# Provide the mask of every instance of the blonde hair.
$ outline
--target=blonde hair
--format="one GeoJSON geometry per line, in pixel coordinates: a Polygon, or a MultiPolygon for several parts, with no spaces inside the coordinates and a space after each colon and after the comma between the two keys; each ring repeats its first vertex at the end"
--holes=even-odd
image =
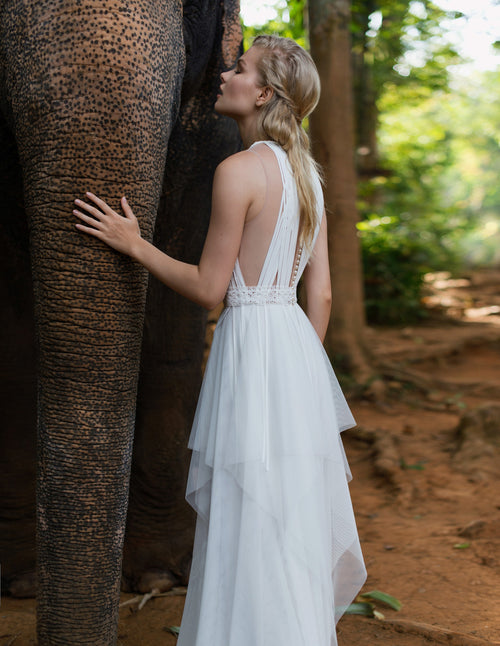
{"type": "Polygon", "coordinates": [[[263,50],[257,65],[262,85],[273,88],[273,96],[261,107],[258,121],[259,137],[272,140],[280,144],[287,153],[296,183],[300,209],[300,241],[307,249],[311,246],[318,219],[316,199],[313,180],[314,171],[319,171],[310,153],[310,144],[308,136],[302,126],[302,122],[316,107],[320,93],[320,84],[318,72],[310,54],[291,39],[270,35],[258,35],[253,42],[253,46],[263,50]]]}

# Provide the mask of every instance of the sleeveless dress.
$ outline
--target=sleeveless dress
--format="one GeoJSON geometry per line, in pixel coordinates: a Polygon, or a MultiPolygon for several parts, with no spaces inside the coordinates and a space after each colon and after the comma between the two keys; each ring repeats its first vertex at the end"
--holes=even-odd
{"type": "MultiPolygon", "coordinates": [[[[283,184],[280,212],[257,286],[246,286],[237,259],[223,309],[217,325],[188,445],[193,450],[185,498],[197,513],[193,557],[178,646],[337,646],[335,623],[361,588],[366,576],[347,484],[351,477],[339,433],[355,425],[325,351],[315,331],[296,299],[296,285],[309,259],[305,251],[295,259],[299,224],[297,191],[286,153],[277,143],[262,141],[275,152],[283,184]]],[[[324,210],[321,185],[315,178],[319,218],[324,210]]]]}

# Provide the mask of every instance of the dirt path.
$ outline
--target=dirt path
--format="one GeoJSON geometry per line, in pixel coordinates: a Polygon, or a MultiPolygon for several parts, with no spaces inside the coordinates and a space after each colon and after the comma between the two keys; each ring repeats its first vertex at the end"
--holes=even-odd
{"type": "MultiPolygon", "coordinates": [[[[497,278],[480,276],[468,284],[434,289],[434,306],[454,318],[403,329],[371,329],[370,341],[389,389],[385,403],[354,402],[352,407],[360,427],[344,434],[344,442],[353,473],[351,492],[369,576],[364,591],[378,589],[397,597],[404,604],[399,612],[379,606],[386,619],[347,616],[339,624],[339,646],[420,646],[424,645],[475,646],[500,643],[500,445],[500,419],[495,431],[497,438],[471,461],[459,461],[457,427],[461,415],[489,402],[500,403],[500,317],[494,308],[500,299],[497,278]],[[450,298],[448,305],[439,300],[440,292],[450,298]],[[476,310],[470,317],[465,310],[476,310]]],[[[119,646],[175,646],[176,638],[165,629],[180,623],[184,596],[180,594],[150,599],[139,611],[135,602],[120,608],[119,646]]],[[[0,608],[0,646],[30,646],[35,644],[35,601],[3,598],[0,608]]],[[[122,603],[132,599],[134,595],[123,595],[122,603]]]]}

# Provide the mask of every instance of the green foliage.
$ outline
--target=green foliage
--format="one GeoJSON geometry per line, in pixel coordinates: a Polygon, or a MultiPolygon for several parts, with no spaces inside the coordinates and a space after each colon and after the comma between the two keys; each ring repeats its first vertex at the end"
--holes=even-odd
{"type": "Polygon", "coordinates": [[[500,262],[500,185],[497,180],[500,173],[500,115],[495,105],[495,95],[500,79],[500,70],[455,79],[453,89],[434,91],[424,86],[402,86],[387,83],[379,102],[380,112],[378,138],[382,165],[388,172],[360,183],[360,210],[363,220],[359,227],[365,267],[365,282],[368,321],[380,323],[407,323],[421,319],[426,313],[420,303],[421,282],[425,271],[445,270],[456,272],[468,266],[500,262]]]}
{"type": "MultiPolygon", "coordinates": [[[[500,79],[499,71],[466,77],[450,76],[450,69],[461,60],[443,37],[442,22],[461,16],[457,12],[446,13],[429,2],[386,1],[378,3],[374,0],[372,5],[379,4],[378,28],[354,34],[355,51],[363,46],[364,75],[372,76],[375,97],[377,156],[359,186],[361,224],[360,232],[365,268],[365,282],[368,321],[382,323],[408,323],[426,316],[420,301],[421,280],[426,271],[440,269],[458,271],[466,265],[500,262],[500,185],[496,179],[500,171],[500,151],[499,144],[500,118],[494,95],[500,79]]],[[[358,120],[366,120],[366,113],[358,111],[358,120]]],[[[364,23],[374,23],[372,14],[364,23]]],[[[367,136],[361,128],[359,136],[367,136]]]]}
{"type": "Polygon", "coordinates": [[[410,84],[424,84],[428,87],[441,88],[448,82],[447,66],[458,61],[457,53],[443,38],[445,31],[442,25],[444,19],[451,20],[461,17],[462,13],[455,11],[445,11],[437,6],[430,0],[352,0],[352,26],[353,54],[362,56],[364,66],[368,68],[378,94],[382,91],[386,82],[393,82],[406,86],[410,84]]]}
{"type": "Polygon", "coordinates": [[[374,617],[374,609],[371,603],[365,602],[354,602],[349,605],[346,611],[346,614],[355,615],[360,615],[370,617],[374,617]]]}
{"type": "Polygon", "coordinates": [[[370,323],[389,324],[396,324],[412,322],[425,317],[425,311],[421,305],[420,294],[424,275],[429,268],[426,261],[427,251],[425,245],[412,233],[397,226],[397,222],[394,218],[373,216],[358,225],[361,241],[364,272],[365,306],[367,318],[370,323]]]}
{"type": "Polygon", "coordinates": [[[360,158],[359,210],[362,221],[359,227],[365,271],[366,308],[368,321],[374,323],[410,323],[426,316],[420,296],[424,273],[432,269],[449,269],[458,266],[455,231],[464,224],[464,219],[444,202],[443,176],[453,162],[452,133],[441,103],[447,99],[449,79],[448,67],[459,60],[456,53],[443,36],[442,20],[460,17],[459,12],[445,12],[428,0],[415,1],[405,0],[353,0],[353,49],[357,122],[358,149],[367,151],[368,157],[360,158]]]}
{"type": "Polygon", "coordinates": [[[426,460],[419,460],[418,462],[411,464],[407,463],[404,459],[405,458],[401,458],[400,461],[400,468],[404,470],[414,470],[421,471],[425,469],[425,466],[426,460]]]}
{"type": "Polygon", "coordinates": [[[276,11],[276,17],[261,25],[247,25],[243,24],[244,46],[245,50],[249,48],[254,37],[262,33],[273,34],[294,39],[299,44],[307,49],[309,45],[307,27],[307,9],[306,0],[283,0],[273,3],[276,11]]]}
{"type": "Polygon", "coordinates": [[[400,109],[431,100],[435,93],[446,91],[448,84],[447,66],[457,59],[456,54],[443,37],[442,20],[457,17],[457,13],[444,12],[429,1],[413,2],[409,0],[354,0],[352,28],[358,147],[369,155],[359,160],[363,180],[360,184],[360,234],[365,271],[366,316],[371,323],[408,323],[426,316],[420,298],[423,276],[429,269],[456,261],[447,236],[447,213],[439,199],[439,173],[451,160],[448,129],[433,106],[426,106],[422,112],[426,115],[415,124],[414,113],[404,124],[400,109]],[[385,124],[389,135],[389,146],[381,138],[385,124]]]}
{"type": "Polygon", "coordinates": [[[400,601],[391,595],[378,590],[374,590],[372,591],[360,594],[353,603],[349,605],[346,611],[346,614],[352,614],[383,619],[384,615],[375,609],[375,603],[380,603],[389,607],[397,611],[401,609],[402,605],[400,601]]]}
{"type": "Polygon", "coordinates": [[[464,263],[469,266],[500,264],[500,184],[498,180],[500,173],[500,116],[497,89],[500,79],[500,67],[496,70],[457,78],[454,83],[453,94],[445,109],[454,134],[451,143],[454,161],[446,170],[443,179],[446,199],[453,203],[470,225],[457,242],[457,247],[464,263]]]}
{"type": "Polygon", "coordinates": [[[377,601],[388,606],[394,610],[398,611],[402,608],[402,603],[397,599],[393,596],[381,591],[377,590],[366,592],[359,595],[363,598],[369,599],[372,601],[377,601]]]}
{"type": "MultiPolygon", "coordinates": [[[[500,84],[500,70],[464,76],[449,73],[460,59],[446,37],[446,23],[462,16],[459,12],[442,10],[430,0],[352,0],[352,32],[359,169],[359,209],[361,221],[358,227],[364,265],[366,305],[368,322],[397,324],[418,321],[427,315],[420,298],[423,276],[428,271],[444,270],[457,272],[465,266],[500,263],[500,112],[498,108],[498,88],[500,84]]],[[[303,45],[307,44],[307,13],[305,0],[281,0],[277,5],[277,18],[260,27],[244,27],[247,46],[251,37],[264,31],[292,37],[303,45]]]]}

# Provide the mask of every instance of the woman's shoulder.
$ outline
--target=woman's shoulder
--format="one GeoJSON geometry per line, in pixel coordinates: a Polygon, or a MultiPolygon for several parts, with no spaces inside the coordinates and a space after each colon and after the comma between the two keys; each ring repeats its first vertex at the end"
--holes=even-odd
{"type": "Polygon", "coordinates": [[[242,182],[242,186],[251,184],[253,179],[260,184],[262,177],[263,171],[261,162],[251,149],[247,149],[233,154],[225,159],[217,165],[216,174],[217,177],[225,180],[230,180],[234,182],[242,182]]]}
{"type": "Polygon", "coordinates": [[[242,166],[246,166],[248,164],[252,165],[256,161],[254,152],[252,148],[250,148],[235,153],[229,156],[219,163],[218,168],[222,167],[223,168],[238,168],[242,166]]]}

